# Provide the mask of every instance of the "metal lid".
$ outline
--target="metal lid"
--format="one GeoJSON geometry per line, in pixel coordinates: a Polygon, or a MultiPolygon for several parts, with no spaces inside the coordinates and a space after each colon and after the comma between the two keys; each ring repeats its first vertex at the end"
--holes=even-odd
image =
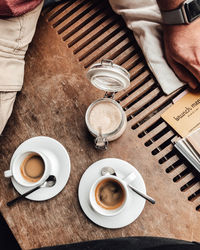
{"type": "Polygon", "coordinates": [[[122,67],[116,64],[114,64],[111,60],[103,59],[100,63],[92,65],[88,71],[87,74],[88,79],[90,80],[93,85],[99,89],[103,90],[107,92],[117,92],[121,90],[126,89],[130,84],[130,75],[128,71],[122,67]]]}

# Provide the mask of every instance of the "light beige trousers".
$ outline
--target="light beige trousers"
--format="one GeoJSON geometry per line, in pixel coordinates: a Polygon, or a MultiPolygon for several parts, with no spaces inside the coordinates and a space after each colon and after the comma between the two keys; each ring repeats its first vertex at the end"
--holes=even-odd
{"type": "Polygon", "coordinates": [[[29,44],[32,40],[33,36],[35,32],[37,22],[42,8],[43,2],[33,10],[21,16],[3,19],[0,19],[0,134],[1,134],[12,112],[13,106],[16,96],[17,91],[21,90],[23,84],[24,74],[24,67],[25,63],[24,58],[29,44]]]}

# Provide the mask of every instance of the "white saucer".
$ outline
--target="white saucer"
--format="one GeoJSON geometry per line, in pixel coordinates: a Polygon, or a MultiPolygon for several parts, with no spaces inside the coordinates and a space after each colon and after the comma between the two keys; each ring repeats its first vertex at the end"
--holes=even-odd
{"type": "Polygon", "coordinates": [[[146,189],[144,181],[140,174],[132,165],[125,161],[119,159],[113,158],[107,158],[101,160],[94,163],[90,166],[88,168],[83,175],[81,179],[79,184],[78,195],[80,204],[86,216],[96,224],[103,227],[108,228],[120,228],[126,226],[134,221],[141,213],[144,207],[145,203],[145,199],[144,199],[135,193],[130,189],[130,198],[127,205],[123,211],[119,214],[114,216],[104,216],[97,213],[93,210],[90,204],[89,199],[89,192],[91,187],[95,180],[101,176],[101,169],[104,167],[109,166],[115,169],[119,177],[123,178],[127,176],[134,171],[136,177],[131,184],[135,187],[141,191],[146,194],[146,189]]]}
{"type": "MultiPolygon", "coordinates": [[[[15,156],[21,152],[25,150],[29,151],[39,149],[43,150],[46,154],[50,156],[50,158],[53,162],[53,167],[50,173],[56,177],[56,184],[52,187],[42,188],[25,197],[31,200],[40,201],[46,200],[51,198],[57,195],[65,186],[69,178],[70,172],[70,159],[68,154],[66,150],[63,145],[54,139],[48,137],[42,136],[34,137],[27,140],[22,143],[16,150],[13,155],[11,161],[11,165],[15,156]]],[[[25,193],[25,192],[30,190],[32,188],[22,186],[16,182],[14,178],[11,178],[13,184],[16,190],[21,194],[25,193]]]]}

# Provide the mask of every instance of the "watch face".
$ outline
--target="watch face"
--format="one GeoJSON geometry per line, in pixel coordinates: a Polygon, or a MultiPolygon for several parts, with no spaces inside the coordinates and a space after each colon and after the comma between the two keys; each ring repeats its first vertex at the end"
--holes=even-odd
{"type": "Polygon", "coordinates": [[[184,4],[186,14],[187,14],[188,21],[191,22],[193,21],[200,16],[200,0],[188,0],[190,1],[186,1],[185,6],[184,4]]]}

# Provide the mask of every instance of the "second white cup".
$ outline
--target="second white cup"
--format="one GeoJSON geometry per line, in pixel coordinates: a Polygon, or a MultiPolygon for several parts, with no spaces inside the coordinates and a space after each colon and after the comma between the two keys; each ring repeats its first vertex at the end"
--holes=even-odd
{"type": "Polygon", "coordinates": [[[126,207],[129,196],[127,185],[125,181],[115,176],[111,175],[107,175],[99,178],[95,181],[90,190],[89,197],[90,203],[94,211],[104,216],[113,216],[119,214],[126,207]]]}

